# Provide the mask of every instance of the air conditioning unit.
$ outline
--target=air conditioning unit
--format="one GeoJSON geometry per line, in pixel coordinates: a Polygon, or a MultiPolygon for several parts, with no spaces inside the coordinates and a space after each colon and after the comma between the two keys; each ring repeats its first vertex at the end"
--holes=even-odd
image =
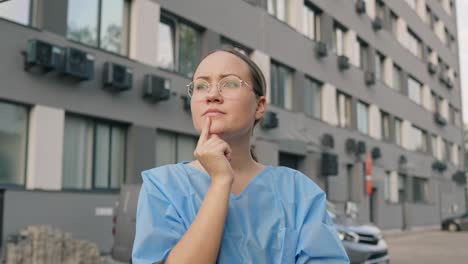
{"type": "Polygon", "coordinates": [[[375,31],[378,31],[382,29],[383,27],[383,20],[379,17],[375,17],[375,18],[372,22],[372,26],[375,31]]]}
{"type": "Polygon", "coordinates": [[[130,68],[123,65],[118,64],[109,62],[104,63],[104,74],[103,78],[104,84],[104,88],[112,91],[119,92],[129,90],[132,88],[133,78],[133,70],[130,68]]]}
{"type": "Polygon", "coordinates": [[[378,147],[374,147],[371,152],[372,159],[377,159],[381,158],[382,154],[381,153],[381,149],[378,147]]]}
{"type": "Polygon", "coordinates": [[[349,58],[347,56],[341,55],[339,56],[338,57],[338,68],[341,70],[345,70],[349,68],[350,67],[349,58]]]}
{"type": "Polygon", "coordinates": [[[355,153],[356,151],[356,140],[352,138],[348,138],[345,142],[345,149],[347,153],[355,153]]]}
{"type": "Polygon", "coordinates": [[[445,126],[447,124],[447,120],[438,112],[434,113],[434,121],[440,126],[445,126]]]}
{"type": "Polygon", "coordinates": [[[170,81],[167,79],[162,78],[158,76],[147,74],[149,75],[145,75],[144,80],[143,94],[143,98],[148,100],[152,102],[157,102],[165,100],[168,100],[170,97],[170,81]]]}
{"type": "Polygon", "coordinates": [[[356,11],[358,14],[362,14],[366,12],[366,4],[364,0],[357,0],[355,6],[356,11]]]}
{"type": "Polygon", "coordinates": [[[316,53],[319,58],[327,56],[328,52],[326,43],[322,42],[324,41],[320,41],[316,43],[316,53]]]}
{"type": "Polygon", "coordinates": [[[81,50],[69,47],[65,49],[65,59],[64,66],[62,72],[66,75],[75,78],[79,80],[89,80],[93,79],[94,73],[94,63],[95,59],[93,55],[87,53],[81,50]]]}
{"type": "Polygon", "coordinates": [[[356,154],[359,155],[364,154],[366,151],[366,143],[363,141],[359,141],[357,144],[356,150],[356,154]]]}
{"type": "Polygon", "coordinates": [[[447,168],[447,166],[445,162],[438,160],[437,160],[432,163],[432,169],[437,171],[442,172],[446,170],[447,168]]]}
{"type": "Polygon", "coordinates": [[[428,65],[428,72],[432,75],[436,73],[437,73],[437,67],[438,69],[437,65],[433,64],[435,63],[429,62],[428,65]]]}
{"type": "Polygon", "coordinates": [[[452,176],[452,180],[459,185],[465,186],[467,182],[466,172],[464,171],[456,171],[452,176]]]}
{"type": "Polygon", "coordinates": [[[371,85],[375,84],[376,80],[375,73],[371,71],[366,71],[364,75],[366,85],[371,85]]]}
{"type": "Polygon", "coordinates": [[[321,156],[321,172],[322,176],[337,176],[339,172],[338,169],[338,156],[335,154],[324,152],[323,152],[321,156]]]}
{"type": "Polygon", "coordinates": [[[279,121],[276,113],[270,111],[266,111],[268,112],[265,112],[264,116],[262,119],[260,123],[260,126],[264,129],[272,129],[278,127],[279,121]]]}
{"type": "Polygon", "coordinates": [[[323,135],[321,140],[322,146],[330,148],[334,148],[334,139],[332,135],[327,133],[323,135]]]}
{"type": "Polygon", "coordinates": [[[448,77],[446,81],[446,84],[449,89],[452,89],[454,85],[454,82],[448,77]]]}
{"type": "Polygon", "coordinates": [[[27,44],[27,50],[25,56],[25,61],[24,70],[29,71],[32,67],[36,66],[40,67],[44,72],[48,72],[52,70],[60,69],[63,63],[64,57],[64,48],[56,46],[47,42],[35,39],[30,39],[27,44]]]}
{"type": "Polygon", "coordinates": [[[191,110],[191,97],[187,95],[184,95],[181,97],[183,101],[183,108],[185,111],[190,112],[191,110]]]}

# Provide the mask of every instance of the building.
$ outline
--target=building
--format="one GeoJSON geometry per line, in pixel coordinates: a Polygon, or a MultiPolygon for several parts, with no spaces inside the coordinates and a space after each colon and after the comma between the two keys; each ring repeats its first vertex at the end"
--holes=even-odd
{"type": "Polygon", "coordinates": [[[440,220],[465,208],[463,183],[456,180],[463,170],[464,151],[455,4],[453,0],[362,1],[326,0],[200,0],[196,1],[168,0],[16,0],[0,3],[0,80],[0,182],[2,186],[2,242],[18,228],[31,223],[48,223],[71,232],[77,237],[95,240],[104,252],[109,251],[111,240],[111,213],[121,184],[141,182],[139,171],[163,164],[190,159],[197,139],[187,107],[186,86],[198,60],[210,50],[227,45],[241,49],[260,65],[268,81],[269,114],[255,132],[254,146],[261,162],[300,169],[326,190],[329,199],[343,212],[357,212],[358,219],[374,222],[383,229],[408,229],[438,225],[440,220]],[[372,158],[372,195],[366,192],[364,160],[372,158]]]}

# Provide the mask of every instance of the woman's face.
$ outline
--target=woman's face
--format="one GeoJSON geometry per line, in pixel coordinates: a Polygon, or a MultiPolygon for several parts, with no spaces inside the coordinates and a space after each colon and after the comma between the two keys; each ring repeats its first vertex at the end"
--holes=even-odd
{"type": "Polygon", "coordinates": [[[204,93],[197,93],[197,87],[194,87],[194,93],[191,99],[191,106],[192,118],[195,129],[199,132],[208,118],[212,119],[210,131],[211,134],[216,134],[225,139],[240,137],[249,133],[256,119],[260,119],[263,115],[265,108],[265,96],[257,97],[253,91],[253,86],[248,66],[243,60],[228,52],[218,51],[206,57],[199,65],[194,75],[193,81],[203,80],[210,84],[208,92],[204,93]],[[218,82],[222,79],[226,80],[231,78],[237,78],[242,80],[247,83],[227,93],[220,93],[217,87],[218,82]]]}

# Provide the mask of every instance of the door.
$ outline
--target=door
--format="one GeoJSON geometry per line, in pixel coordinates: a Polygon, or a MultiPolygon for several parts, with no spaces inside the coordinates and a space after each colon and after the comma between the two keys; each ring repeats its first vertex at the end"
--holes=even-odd
{"type": "Polygon", "coordinates": [[[370,196],[370,202],[369,206],[370,212],[369,217],[370,215],[370,221],[373,223],[377,225],[378,215],[377,217],[378,209],[378,189],[375,187],[372,188],[372,193],[370,196]]]}

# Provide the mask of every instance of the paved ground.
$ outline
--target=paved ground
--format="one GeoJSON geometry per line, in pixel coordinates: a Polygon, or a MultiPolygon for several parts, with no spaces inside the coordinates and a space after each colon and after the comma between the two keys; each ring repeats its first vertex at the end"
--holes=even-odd
{"type": "Polygon", "coordinates": [[[468,232],[463,232],[451,233],[439,231],[425,231],[406,234],[391,235],[385,238],[389,245],[391,264],[405,264],[409,263],[414,264],[468,264],[468,232]]]}

